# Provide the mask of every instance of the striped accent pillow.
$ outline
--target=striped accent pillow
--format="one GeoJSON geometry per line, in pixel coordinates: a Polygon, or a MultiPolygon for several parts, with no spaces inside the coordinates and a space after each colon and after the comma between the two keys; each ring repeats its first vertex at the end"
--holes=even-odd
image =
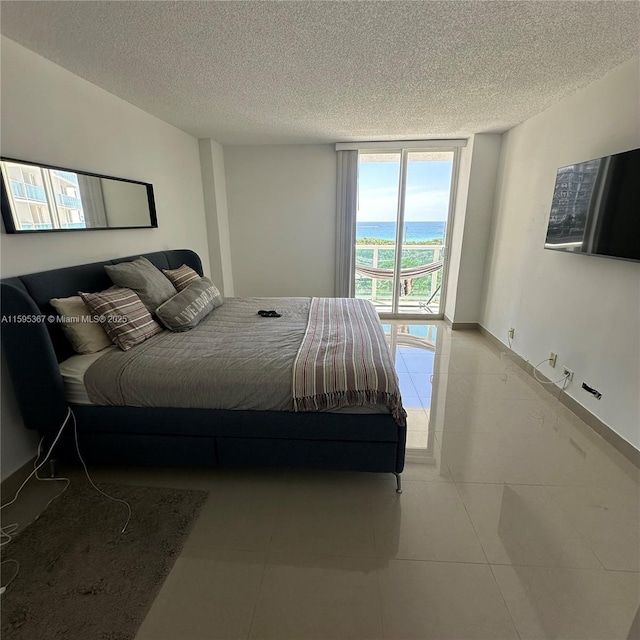
{"type": "Polygon", "coordinates": [[[184,264],[180,267],[172,270],[167,270],[163,269],[163,272],[177,290],[179,292],[186,288],[190,284],[200,279],[200,277],[196,271],[184,264]]]}
{"type": "Polygon", "coordinates": [[[162,331],[162,327],[153,319],[150,313],[136,293],[130,289],[124,288],[112,288],[101,292],[91,293],[77,292],[92,313],[100,317],[100,321],[110,339],[121,349],[125,351],[162,331]]]}

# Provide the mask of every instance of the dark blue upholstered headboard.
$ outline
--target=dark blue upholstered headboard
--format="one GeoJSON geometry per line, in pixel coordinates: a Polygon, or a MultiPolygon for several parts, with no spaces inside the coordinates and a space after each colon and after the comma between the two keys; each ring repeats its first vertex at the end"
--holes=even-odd
{"type": "MultiPolygon", "coordinates": [[[[29,428],[45,431],[62,423],[68,407],[57,363],[75,354],[58,324],[7,321],[2,323],[1,334],[2,346],[15,392],[25,425],[29,428]]],[[[0,312],[3,317],[48,315],[56,313],[49,303],[52,298],[74,296],[79,291],[93,292],[106,289],[112,284],[103,266],[133,260],[142,255],[159,268],[172,269],[186,264],[203,276],[201,260],[195,252],[188,250],[168,250],[59,269],[0,280],[1,307],[0,312]]]]}

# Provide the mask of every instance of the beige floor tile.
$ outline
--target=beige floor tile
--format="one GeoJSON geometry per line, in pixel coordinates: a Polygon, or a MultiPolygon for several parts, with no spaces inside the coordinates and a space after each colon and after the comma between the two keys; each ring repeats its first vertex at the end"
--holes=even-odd
{"type": "Polygon", "coordinates": [[[391,560],[387,566],[379,569],[383,624],[385,638],[396,640],[424,640],[431,639],[472,640],[477,639],[506,640],[518,637],[504,602],[488,565],[391,560]]]}
{"type": "MultiPolygon", "coordinates": [[[[270,547],[272,551],[304,554],[308,553],[325,555],[375,557],[375,542],[373,528],[373,517],[370,499],[370,487],[377,483],[376,478],[363,474],[319,474],[298,477],[298,481],[286,484],[274,525],[270,547]]],[[[395,495],[393,475],[389,474],[385,488],[388,493],[395,495]]]]}
{"type": "Polygon", "coordinates": [[[489,484],[458,484],[457,486],[488,560],[491,564],[511,564],[556,567],[590,568],[601,569],[601,565],[586,539],[580,536],[560,509],[542,486],[489,484]]]}
{"type": "Polygon", "coordinates": [[[448,393],[454,394],[459,402],[465,402],[477,398],[483,398],[490,402],[505,399],[525,399],[536,400],[540,398],[540,392],[532,386],[536,383],[526,380],[518,370],[509,370],[508,372],[499,374],[450,373],[442,374],[448,376],[448,393]]]}
{"type": "Polygon", "coordinates": [[[583,441],[607,457],[610,464],[633,480],[635,488],[640,487],[640,469],[579,418],[562,405],[555,405],[557,415],[555,432],[562,433],[566,439],[572,438],[577,441],[583,441]]]}
{"type": "Polygon", "coordinates": [[[161,589],[136,636],[136,640],[223,640],[244,639],[248,637],[252,617],[265,565],[265,553],[244,552],[210,548],[205,551],[185,548],[161,589]]]}
{"type": "MultiPolygon", "coordinates": [[[[405,404],[409,410],[407,458],[403,474],[404,494],[396,495],[393,475],[258,469],[172,469],[90,468],[96,482],[207,490],[211,493],[183,550],[138,633],[137,640],[201,640],[219,638],[382,638],[435,638],[499,640],[516,637],[515,623],[522,638],[628,639],[640,596],[640,472],[477,332],[454,331],[438,321],[434,353],[405,347],[395,363],[407,390],[405,404]]],[[[2,515],[23,525],[32,520],[59,488],[54,483],[28,485],[16,506],[2,515]]],[[[72,481],[84,482],[80,468],[71,470],[72,481]]]]}
{"type": "Polygon", "coordinates": [[[491,566],[521,638],[526,639],[627,640],[640,597],[640,574],[594,570],[507,566],[491,566]]]}
{"type": "Polygon", "coordinates": [[[558,421],[548,429],[537,432],[505,433],[449,431],[435,432],[442,451],[442,460],[449,468],[455,481],[488,483],[499,482],[514,484],[536,484],[611,488],[634,496],[638,490],[638,471],[603,440],[595,443],[571,425],[558,421]]]}
{"type": "Polygon", "coordinates": [[[375,492],[372,497],[375,519],[376,555],[381,558],[451,561],[485,563],[486,559],[455,485],[451,483],[425,483],[408,481],[403,483],[403,493],[399,495],[382,490],[375,492]]]}
{"type": "Polygon", "coordinates": [[[537,461],[538,475],[544,485],[554,485],[596,487],[613,489],[629,495],[637,495],[640,477],[640,471],[634,467],[606,442],[600,438],[594,439],[593,435],[584,433],[574,425],[560,419],[553,429],[545,433],[527,435],[530,448],[530,456],[537,461]]]}
{"type": "Polygon", "coordinates": [[[434,431],[416,431],[414,435],[408,428],[407,437],[407,449],[405,455],[405,463],[402,475],[403,481],[431,482],[454,482],[447,466],[442,462],[441,449],[434,431]],[[417,446],[412,446],[415,441],[417,446]]]}
{"type": "Polygon", "coordinates": [[[251,474],[246,479],[239,478],[234,474],[231,478],[221,481],[210,488],[209,496],[188,539],[187,544],[192,547],[207,546],[226,547],[239,550],[266,550],[270,542],[279,501],[285,489],[285,482],[279,477],[254,478],[251,474]]]}
{"type": "Polygon", "coordinates": [[[250,639],[295,640],[351,639],[374,640],[382,637],[382,631],[376,559],[328,557],[271,553],[266,567],[251,628],[250,639]]]}
{"type": "Polygon", "coordinates": [[[640,494],[628,495],[612,489],[555,486],[545,488],[582,536],[589,541],[591,547],[606,569],[624,571],[640,571],[640,494]]]}
{"type": "Polygon", "coordinates": [[[516,370],[518,366],[506,353],[496,354],[489,349],[471,348],[457,348],[453,347],[449,354],[447,371],[440,371],[444,373],[489,374],[501,374],[510,373],[516,370]]]}
{"type": "Polygon", "coordinates": [[[375,492],[379,491],[386,492],[392,491],[391,492],[395,493],[396,485],[396,479],[393,473],[379,473],[375,474],[367,474],[370,482],[370,492],[375,492]]]}
{"type": "Polygon", "coordinates": [[[412,449],[427,450],[429,443],[429,436],[435,437],[429,431],[425,430],[408,429],[406,443],[406,447],[412,449]]]}
{"type": "Polygon", "coordinates": [[[454,482],[447,465],[442,463],[437,442],[434,442],[434,449],[429,453],[414,450],[406,452],[405,464],[402,476],[402,481],[439,482],[454,482]]]}
{"type": "Polygon", "coordinates": [[[466,432],[472,431],[492,433],[539,432],[553,428],[557,421],[553,411],[548,405],[539,400],[523,399],[514,399],[488,400],[480,398],[473,402],[460,403],[456,395],[437,406],[437,411],[433,411],[431,415],[431,427],[437,431],[453,432],[457,431],[466,432]]]}
{"type": "Polygon", "coordinates": [[[465,350],[468,351],[475,351],[481,354],[494,354],[498,353],[497,349],[488,343],[479,335],[460,335],[459,332],[452,336],[439,336],[436,342],[435,350],[437,355],[448,354],[465,350]]]}
{"type": "Polygon", "coordinates": [[[442,463],[446,464],[456,482],[502,483],[519,484],[541,484],[538,469],[539,462],[532,453],[531,442],[535,434],[466,432],[445,432],[435,434],[441,447],[442,463]]]}
{"type": "Polygon", "coordinates": [[[407,411],[407,426],[408,430],[414,430],[425,431],[429,429],[429,415],[424,409],[408,408],[407,411]]]}

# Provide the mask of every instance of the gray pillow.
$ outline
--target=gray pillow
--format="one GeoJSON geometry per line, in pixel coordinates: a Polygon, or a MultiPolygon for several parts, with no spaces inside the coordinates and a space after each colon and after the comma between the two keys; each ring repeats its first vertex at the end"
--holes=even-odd
{"type": "Polygon", "coordinates": [[[65,298],[51,298],[50,303],[58,313],[65,318],[61,323],[62,331],[71,344],[74,351],[80,354],[89,354],[96,353],[112,345],[112,341],[99,322],[95,322],[92,313],[79,295],[65,298]]]}
{"type": "Polygon", "coordinates": [[[185,331],[195,327],[214,309],[223,304],[223,298],[216,286],[207,278],[203,277],[192,283],[157,308],[155,312],[161,323],[167,328],[175,332],[185,331]]]}
{"type": "Polygon", "coordinates": [[[176,289],[167,277],[147,259],[142,256],[133,261],[120,263],[115,265],[105,265],[105,270],[115,285],[133,290],[140,298],[147,309],[153,313],[156,308],[176,294],[176,289]]]}

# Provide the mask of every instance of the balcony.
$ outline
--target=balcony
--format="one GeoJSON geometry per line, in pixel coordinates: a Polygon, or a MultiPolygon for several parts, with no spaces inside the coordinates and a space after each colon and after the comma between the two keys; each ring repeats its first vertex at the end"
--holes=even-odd
{"type": "Polygon", "coordinates": [[[11,188],[14,198],[23,199],[39,202],[46,203],[46,193],[44,188],[40,186],[25,183],[14,180],[10,180],[11,188]]]}
{"type": "MultiPolygon", "coordinates": [[[[21,182],[14,180],[10,180],[11,188],[14,198],[38,202],[43,203],[47,203],[46,194],[44,187],[21,182]]],[[[80,198],[76,198],[56,192],[55,196],[57,204],[62,207],[77,209],[82,209],[82,202],[80,198]]]]}
{"type": "Polygon", "coordinates": [[[56,176],[64,180],[77,186],[78,184],[78,179],[77,174],[70,172],[59,170],[53,170],[52,173],[56,176]]]}
{"type": "MultiPolygon", "coordinates": [[[[356,277],[355,285],[356,297],[369,300],[376,306],[379,313],[390,313],[392,309],[393,280],[389,278],[395,265],[396,244],[356,244],[356,264],[386,271],[385,278],[376,278],[358,273],[356,265],[356,277]]],[[[442,267],[424,275],[402,278],[398,312],[403,313],[425,314],[432,313],[440,313],[440,290],[442,275],[442,267]]],[[[402,271],[411,269],[419,271],[420,267],[434,264],[442,260],[443,244],[402,244],[402,271]]]]}
{"type": "Polygon", "coordinates": [[[56,201],[58,205],[63,207],[77,209],[82,209],[82,203],[81,199],[72,197],[64,194],[56,193],[56,201]]]}
{"type": "Polygon", "coordinates": [[[25,231],[34,230],[38,230],[67,229],[83,229],[87,228],[85,222],[63,222],[59,227],[50,222],[48,222],[20,221],[20,230],[25,231]]]}

